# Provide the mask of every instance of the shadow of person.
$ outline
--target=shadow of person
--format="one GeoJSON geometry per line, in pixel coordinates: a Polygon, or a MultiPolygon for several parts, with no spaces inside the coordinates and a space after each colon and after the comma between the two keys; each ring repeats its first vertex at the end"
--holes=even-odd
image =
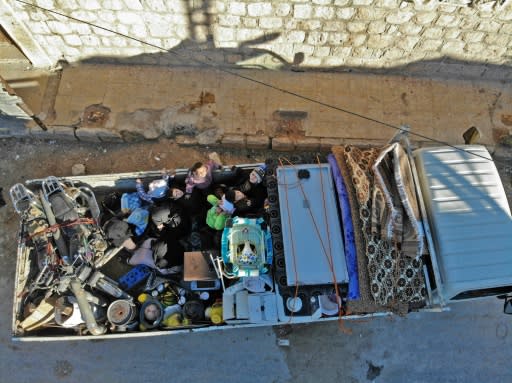
{"type": "Polygon", "coordinates": [[[176,66],[193,66],[223,68],[252,68],[267,69],[272,68],[282,70],[297,70],[306,57],[302,51],[295,54],[291,62],[280,55],[268,49],[258,48],[257,45],[264,44],[269,44],[279,38],[280,33],[265,34],[253,39],[244,41],[235,47],[216,47],[214,41],[210,38],[203,42],[190,39],[183,40],[177,45],[168,50],[140,54],[127,57],[122,57],[111,55],[90,57],[79,62],[86,64],[106,64],[147,65],[176,66]]]}

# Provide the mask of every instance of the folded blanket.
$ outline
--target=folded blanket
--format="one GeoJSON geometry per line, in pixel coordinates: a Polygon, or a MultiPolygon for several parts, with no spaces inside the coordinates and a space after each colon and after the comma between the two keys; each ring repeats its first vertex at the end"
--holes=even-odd
{"type": "Polygon", "coordinates": [[[378,233],[381,237],[393,242],[401,243],[401,250],[407,256],[415,258],[421,256],[423,249],[423,231],[419,222],[420,216],[413,183],[411,167],[407,156],[400,143],[394,143],[382,149],[382,150],[372,167],[375,179],[373,194],[372,217],[372,233],[378,233]]]}
{"type": "Polygon", "coordinates": [[[367,206],[370,200],[370,168],[378,154],[378,149],[370,149],[363,152],[358,148],[350,146],[345,147],[341,146],[332,147],[332,152],[336,159],[343,178],[348,196],[348,200],[350,207],[356,248],[357,266],[359,277],[359,285],[360,299],[364,301],[373,301],[369,283],[370,279],[368,271],[368,259],[366,255],[366,235],[371,232],[369,225],[370,211],[367,206]]]}

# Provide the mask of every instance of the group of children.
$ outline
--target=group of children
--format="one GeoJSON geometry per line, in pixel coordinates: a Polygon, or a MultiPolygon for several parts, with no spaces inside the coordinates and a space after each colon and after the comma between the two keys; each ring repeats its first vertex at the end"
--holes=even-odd
{"type": "Polygon", "coordinates": [[[208,162],[196,162],[189,170],[184,181],[177,182],[175,172],[164,170],[162,178],[151,182],[146,189],[141,179],[136,179],[136,193],[123,193],[116,207],[103,205],[111,212],[111,218],[104,223],[104,230],[107,236],[114,245],[125,248],[129,254],[128,263],[132,265],[144,264],[157,270],[162,274],[179,273],[182,269],[184,252],[205,249],[219,249],[221,236],[227,220],[232,216],[253,217],[261,217],[264,213],[264,207],[267,196],[264,166],[259,166],[249,171],[234,167],[227,172],[222,172],[222,177],[216,182],[213,173],[223,167],[216,153],[212,153],[208,162]]]}

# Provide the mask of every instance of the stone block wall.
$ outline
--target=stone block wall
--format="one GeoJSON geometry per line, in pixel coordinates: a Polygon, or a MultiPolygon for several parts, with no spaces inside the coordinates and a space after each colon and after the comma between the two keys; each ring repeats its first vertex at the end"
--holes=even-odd
{"type": "MultiPolygon", "coordinates": [[[[416,70],[447,68],[448,64],[477,62],[487,65],[508,66],[512,63],[512,0],[235,0],[32,0],[40,9],[12,0],[1,0],[0,22],[20,45],[30,59],[31,49],[39,55],[33,61],[55,63],[62,59],[72,62],[88,60],[158,65],[220,65],[280,69],[382,69],[401,68],[405,65],[416,64],[416,70]],[[39,48],[47,54],[48,60],[40,60],[39,48]],[[74,18],[72,19],[43,10],[42,7],[74,18]],[[13,28],[14,23],[25,28],[13,28]]],[[[491,75],[492,70],[474,69],[479,73],[467,73],[479,76],[491,75]]],[[[451,74],[460,74],[460,66],[454,65],[451,74]]]]}
{"type": "MultiPolygon", "coordinates": [[[[512,75],[512,0],[237,0],[31,0],[39,9],[14,0],[0,0],[0,23],[35,66],[51,66],[62,60],[68,61],[41,92],[42,100],[36,103],[26,89],[19,88],[20,95],[48,128],[43,134],[84,140],[123,141],[168,137],[183,145],[210,145],[287,150],[318,150],[340,142],[362,144],[385,142],[395,131],[377,120],[396,126],[407,123],[418,135],[412,138],[420,145],[428,143],[427,136],[454,144],[463,143],[462,133],[474,126],[480,131],[482,144],[493,145],[509,135],[512,128],[512,92],[509,85],[512,75]],[[439,81],[435,75],[446,75],[451,81],[439,81]]],[[[33,134],[42,134],[35,126],[33,134]]]]}

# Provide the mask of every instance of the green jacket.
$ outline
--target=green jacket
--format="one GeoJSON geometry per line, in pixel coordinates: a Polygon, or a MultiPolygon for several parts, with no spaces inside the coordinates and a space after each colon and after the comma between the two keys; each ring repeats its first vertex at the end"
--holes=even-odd
{"type": "Polygon", "coordinates": [[[225,226],[226,221],[230,216],[229,214],[223,211],[219,213],[217,212],[217,208],[220,201],[218,198],[213,195],[208,195],[207,200],[213,206],[207,211],[206,221],[207,225],[211,228],[218,230],[223,230],[225,226]]]}

